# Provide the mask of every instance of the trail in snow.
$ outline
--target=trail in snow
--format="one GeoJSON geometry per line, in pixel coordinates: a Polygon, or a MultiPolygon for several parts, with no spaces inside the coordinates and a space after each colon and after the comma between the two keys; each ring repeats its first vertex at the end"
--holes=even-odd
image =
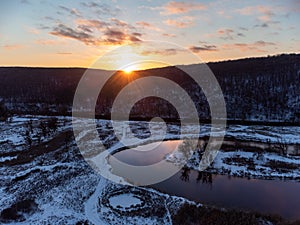
{"type": "Polygon", "coordinates": [[[85,203],[85,214],[87,219],[92,223],[96,225],[103,225],[108,224],[103,220],[101,219],[98,212],[97,213],[98,197],[102,195],[102,191],[103,191],[107,183],[107,180],[101,177],[99,182],[97,186],[95,191],[85,203]]]}

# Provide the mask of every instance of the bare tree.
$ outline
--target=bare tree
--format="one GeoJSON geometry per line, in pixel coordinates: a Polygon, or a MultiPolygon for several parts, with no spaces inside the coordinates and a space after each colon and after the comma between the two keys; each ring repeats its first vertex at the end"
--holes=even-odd
{"type": "Polygon", "coordinates": [[[28,130],[26,130],[25,137],[26,143],[27,143],[30,148],[32,144],[32,139],[30,133],[30,131],[28,130]]]}
{"type": "Polygon", "coordinates": [[[51,131],[55,132],[57,130],[58,124],[58,119],[55,117],[51,118],[48,122],[48,126],[51,131]]]}
{"type": "Polygon", "coordinates": [[[0,103],[0,121],[6,121],[8,119],[9,115],[9,113],[6,106],[5,105],[1,100],[0,103]]]}
{"type": "Polygon", "coordinates": [[[277,139],[277,143],[275,144],[275,148],[279,150],[280,154],[285,155],[287,155],[288,145],[288,144],[282,137],[278,137],[277,139]]]}
{"type": "Polygon", "coordinates": [[[47,124],[43,121],[41,121],[40,124],[40,128],[42,132],[43,137],[46,137],[48,133],[48,129],[47,124]]]}

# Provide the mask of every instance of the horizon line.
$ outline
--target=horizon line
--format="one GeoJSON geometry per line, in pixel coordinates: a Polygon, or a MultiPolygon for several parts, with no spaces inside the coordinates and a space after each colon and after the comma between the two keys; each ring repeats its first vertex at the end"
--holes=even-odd
{"type": "MultiPolygon", "coordinates": [[[[276,57],[284,55],[300,55],[300,53],[294,52],[292,53],[279,53],[271,55],[259,56],[253,56],[238,58],[225,59],[223,60],[205,62],[186,64],[180,64],[167,66],[157,67],[152,67],[144,69],[136,70],[134,71],[143,71],[152,69],[156,69],[169,67],[184,66],[188,66],[200,64],[205,64],[220,63],[236,61],[250,59],[267,58],[272,57],[276,57]]],[[[75,66],[35,66],[17,65],[0,65],[0,68],[27,68],[46,69],[91,69],[107,71],[123,71],[119,69],[113,70],[101,68],[94,68],[75,66]]]]}

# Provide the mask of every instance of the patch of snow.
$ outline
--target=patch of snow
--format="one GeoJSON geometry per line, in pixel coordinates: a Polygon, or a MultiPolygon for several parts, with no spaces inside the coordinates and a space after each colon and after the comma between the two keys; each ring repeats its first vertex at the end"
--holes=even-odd
{"type": "Polygon", "coordinates": [[[11,156],[8,156],[4,157],[0,157],[0,162],[11,161],[12,159],[16,159],[17,157],[18,156],[9,157],[11,156]]]}
{"type": "Polygon", "coordinates": [[[120,209],[124,209],[128,207],[133,207],[137,205],[142,203],[140,199],[136,197],[131,193],[128,193],[119,195],[115,196],[112,196],[109,200],[110,204],[113,208],[117,208],[120,207],[120,209]]]}

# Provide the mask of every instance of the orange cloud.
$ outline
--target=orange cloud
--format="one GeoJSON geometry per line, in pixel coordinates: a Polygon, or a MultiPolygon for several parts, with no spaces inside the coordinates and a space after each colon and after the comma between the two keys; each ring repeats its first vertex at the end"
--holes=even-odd
{"type": "Polygon", "coordinates": [[[36,40],[35,43],[41,45],[53,45],[57,44],[57,42],[53,40],[44,40],[38,39],[40,40],[36,40]]]}
{"type": "Polygon", "coordinates": [[[141,21],[135,23],[140,27],[145,28],[146,28],[150,30],[152,30],[160,32],[161,30],[161,29],[155,26],[154,25],[147,22],[141,21]]]}
{"type": "Polygon", "coordinates": [[[164,15],[177,14],[181,14],[186,13],[190,11],[202,10],[206,10],[207,8],[206,6],[200,3],[196,3],[180,2],[170,1],[172,2],[169,2],[162,7],[163,11],[160,13],[164,15]]]}
{"type": "Polygon", "coordinates": [[[143,35],[140,33],[136,32],[129,34],[126,33],[120,30],[114,29],[108,29],[104,34],[105,36],[103,42],[103,43],[111,45],[119,45],[123,44],[127,42],[139,42],[141,41],[140,37],[143,35]]]}
{"type": "Polygon", "coordinates": [[[92,32],[92,29],[103,30],[106,26],[110,25],[106,22],[100,21],[101,20],[89,19],[79,19],[74,22],[78,25],[79,28],[88,32],[92,32]]]}
{"type": "Polygon", "coordinates": [[[191,26],[194,24],[194,18],[192,17],[184,16],[186,17],[182,17],[175,20],[176,19],[169,19],[164,21],[162,21],[166,24],[170,26],[173,26],[179,28],[183,28],[191,26]]]}
{"type": "Polygon", "coordinates": [[[14,50],[19,49],[25,47],[22,45],[15,44],[11,45],[7,45],[1,46],[6,50],[14,50]]]}
{"type": "Polygon", "coordinates": [[[111,19],[111,20],[116,26],[121,27],[128,27],[129,26],[127,22],[114,18],[111,19]]]}
{"type": "Polygon", "coordinates": [[[74,53],[69,52],[58,52],[55,54],[62,55],[70,55],[74,53]]]}
{"type": "Polygon", "coordinates": [[[267,22],[271,20],[271,17],[275,15],[274,11],[276,10],[270,6],[265,6],[259,5],[257,6],[250,6],[242,8],[237,10],[241,15],[250,15],[257,14],[257,13],[261,14],[258,18],[259,20],[263,22],[267,22]]]}
{"type": "Polygon", "coordinates": [[[176,35],[171,33],[163,33],[162,35],[166,37],[176,37],[176,35]]]}

